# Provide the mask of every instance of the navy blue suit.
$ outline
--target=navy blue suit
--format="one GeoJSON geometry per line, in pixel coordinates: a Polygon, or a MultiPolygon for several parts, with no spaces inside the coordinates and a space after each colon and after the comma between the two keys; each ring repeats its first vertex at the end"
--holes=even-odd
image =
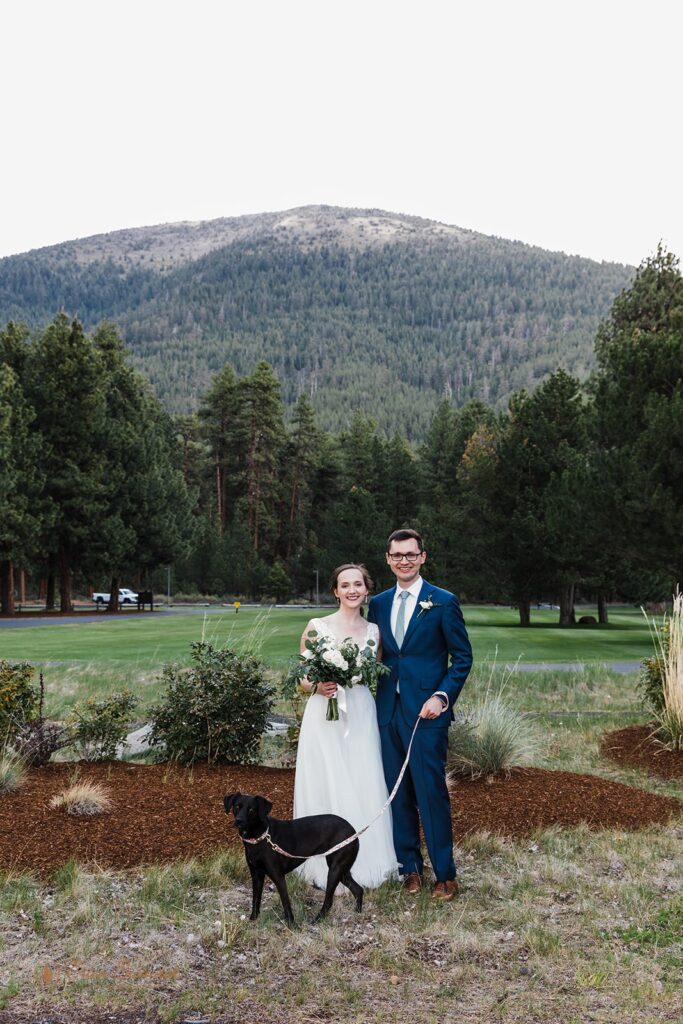
{"type": "Polygon", "coordinates": [[[424,581],[400,649],[391,630],[391,613],[396,587],[386,590],[370,601],[368,619],[379,626],[383,651],[382,661],[391,668],[391,674],[380,678],[376,702],[385,777],[389,791],[393,788],[406,755],[411,733],[424,702],[437,691],[447,693],[451,709],[435,719],[422,719],[416,732],[408,768],[392,806],[394,841],[397,858],[404,875],[413,872],[422,873],[423,865],[419,840],[419,823],[421,819],[429,856],[438,882],[453,879],[456,872],[453,856],[450,803],[445,777],[449,727],[453,717],[452,709],[471,668],[472,651],[457,596],[424,581]],[[432,607],[422,611],[419,602],[432,601],[432,607]]]}

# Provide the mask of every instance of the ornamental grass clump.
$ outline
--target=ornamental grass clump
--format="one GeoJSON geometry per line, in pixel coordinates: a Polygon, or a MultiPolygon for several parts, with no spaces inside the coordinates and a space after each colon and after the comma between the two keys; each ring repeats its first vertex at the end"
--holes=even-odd
{"type": "Polygon", "coordinates": [[[678,589],[673,598],[672,612],[659,631],[651,620],[647,619],[655,648],[655,656],[644,662],[641,677],[641,691],[654,714],[657,724],[657,736],[665,747],[673,752],[683,750],[683,595],[678,589]]]}
{"type": "Polygon", "coordinates": [[[51,799],[50,806],[54,809],[63,809],[69,814],[79,816],[93,816],[105,813],[111,809],[112,801],[106,790],[98,784],[85,781],[75,783],[51,799]]]}
{"type": "Polygon", "coordinates": [[[165,699],[152,711],[149,743],[157,750],[160,760],[175,759],[186,766],[198,761],[246,764],[257,764],[260,759],[261,738],[267,729],[269,718],[273,710],[275,689],[266,681],[264,664],[252,654],[216,648],[208,641],[192,643],[192,664],[189,668],[171,664],[164,668],[163,677],[166,687],[165,699]]]}
{"type": "Polygon", "coordinates": [[[25,777],[26,767],[22,757],[17,752],[6,746],[0,753],[0,793],[9,793],[14,792],[19,789],[25,777]]]}
{"type": "Polygon", "coordinates": [[[487,693],[481,703],[457,715],[449,733],[448,770],[450,775],[472,779],[502,773],[509,773],[510,768],[532,764],[539,752],[540,743],[530,721],[508,705],[499,694],[494,695],[487,693]]]}

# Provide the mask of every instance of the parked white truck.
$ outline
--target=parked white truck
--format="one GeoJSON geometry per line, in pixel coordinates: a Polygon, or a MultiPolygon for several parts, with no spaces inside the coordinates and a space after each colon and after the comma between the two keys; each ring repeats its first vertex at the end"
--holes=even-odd
{"type": "MultiPolygon", "coordinates": [[[[120,588],[118,592],[120,606],[128,604],[137,604],[138,600],[138,594],[127,588],[120,588]]],[[[110,601],[110,593],[97,592],[92,594],[92,600],[100,607],[104,605],[108,605],[110,601]]]]}

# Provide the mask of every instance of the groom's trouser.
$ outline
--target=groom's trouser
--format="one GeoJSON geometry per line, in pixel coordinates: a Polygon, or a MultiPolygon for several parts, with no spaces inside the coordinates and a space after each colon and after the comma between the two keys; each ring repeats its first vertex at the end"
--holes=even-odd
{"type": "MultiPolygon", "coordinates": [[[[421,820],[427,848],[436,878],[439,882],[456,878],[456,870],[453,853],[450,801],[445,776],[445,770],[448,745],[448,728],[427,727],[421,722],[415,734],[408,767],[392,804],[393,835],[397,859],[404,875],[413,872],[423,873],[423,861],[420,849],[419,824],[421,820]]],[[[391,792],[404,762],[414,725],[405,724],[398,698],[390,724],[380,728],[383,761],[386,783],[391,792]]]]}

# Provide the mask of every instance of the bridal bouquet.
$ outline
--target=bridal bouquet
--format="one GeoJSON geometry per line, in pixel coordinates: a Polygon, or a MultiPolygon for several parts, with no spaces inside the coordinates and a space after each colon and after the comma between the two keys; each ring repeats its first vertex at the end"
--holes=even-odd
{"type": "MultiPolygon", "coordinates": [[[[304,652],[300,655],[298,664],[291,670],[287,682],[293,684],[305,679],[314,684],[331,681],[344,688],[356,685],[367,685],[375,696],[378,678],[390,672],[389,668],[376,659],[376,642],[369,638],[363,648],[348,638],[342,641],[326,635],[321,635],[315,630],[310,630],[306,636],[304,652]]],[[[339,720],[339,710],[337,697],[329,698],[326,718],[329,722],[339,720]]]]}

